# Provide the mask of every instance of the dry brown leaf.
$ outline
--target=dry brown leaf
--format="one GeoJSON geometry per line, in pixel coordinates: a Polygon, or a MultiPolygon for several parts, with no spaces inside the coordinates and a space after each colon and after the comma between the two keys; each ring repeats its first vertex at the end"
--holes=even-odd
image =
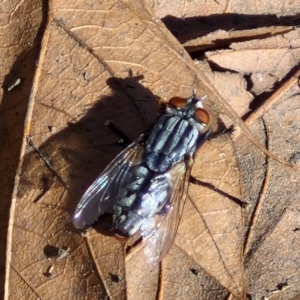
{"type": "Polygon", "coordinates": [[[206,1],[176,1],[164,0],[162,1],[153,1],[152,6],[157,16],[161,18],[168,28],[181,43],[183,43],[222,30],[227,32],[244,31],[245,37],[250,34],[252,29],[259,31],[259,28],[267,27],[271,28],[275,25],[288,26],[298,25],[297,13],[299,15],[299,6],[295,2],[291,3],[283,3],[279,0],[271,1],[260,1],[259,4],[255,1],[244,1],[240,0],[226,1],[216,1],[212,0],[206,1]]]}
{"type": "MultiPolygon", "coordinates": [[[[194,61],[201,71],[201,69],[205,68],[205,73],[212,83],[213,82],[216,89],[228,102],[233,109],[241,116],[246,115],[249,111],[249,104],[253,99],[253,95],[246,90],[247,86],[247,82],[242,74],[227,72],[212,72],[210,68],[207,68],[207,63],[202,61],[194,61]]],[[[222,121],[226,123],[226,119],[223,118],[222,121]]]]}
{"type": "MultiPolygon", "coordinates": [[[[279,299],[291,299],[299,295],[298,288],[300,279],[294,252],[300,242],[300,238],[293,234],[297,232],[294,220],[284,218],[285,211],[288,207],[292,210],[298,211],[299,203],[299,190],[298,183],[299,169],[291,169],[261,156],[258,151],[244,136],[240,135],[235,140],[242,173],[244,201],[250,203],[245,212],[248,241],[246,247],[246,259],[247,283],[253,287],[248,293],[262,297],[269,297],[274,300],[278,295],[279,299]],[[284,226],[285,233],[278,234],[277,226],[284,226]],[[264,245],[270,249],[274,249],[274,253],[264,251],[264,245]],[[285,236],[285,241],[281,241],[281,234],[285,236]],[[277,264],[278,260],[282,263],[280,268],[277,264]],[[272,235],[273,241],[269,240],[272,235]]],[[[249,117],[251,128],[260,138],[271,151],[290,160],[294,164],[299,165],[299,147],[300,143],[299,134],[300,122],[298,113],[300,100],[297,79],[299,75],[297,70],[296,76],[289,79],[272,95],[260,109],[257,114],[263,121],[252,123],[253,119],[249,117]]]]}
{"type": "MultiPolygon", "coordinates": [[[[187,66],[184,52],[162,25],[153,22],[151,15],[140,6],[115,2],[98,4],[99,10],[94,4],[92,9],[85,3],[73,4],[69,7],[67,3],[53,2],[52,13],[44,38],[42,51],[31,96],[31,102],[25,132],[31,139],[28,144],[25,140],[20,171],[20,178],[13,205],[13,225],[11,229],[11,251],[8,296],[15,291],[13,283],[15,277],[20,276],[25,284],[32,286],[32,292],[43,298],[50,298],[53,292],[58,297],[72,298],[82,293],[86,298],[105,297],[106,292],[111,297],[117,299],[124,297],[124,280],[114,281],[114,276],[124,279],[121,247],[116,240],[91,233],[86,237],[87,243],[79,236],[66,229],[69,220],[68,213],[72,211],[84,189],[108,162],[120,149],[111,145],[115,140],[115,136],[108,134],[103,125],[107,119],[113,119],[118,127],[130,129],[130,134],[134,137],[145,130],[155,119],[157,112],[156,97],[137,83],[137,78],[128,78],[129,67],[134,74],[143,70],[144,85],[151,87],[151,91],[167,98],[174,94],[189,95],[196,80],[196,74],[187,66]],[[52,278],[45,277],[44,274],[49,266],[49,261],[42,249],[48,245],[58,247],[68,247],[71,253],[68,257],[56,263],[52,278]],[[132,91],[136,85],[139,99],[132,91]],[[174,69],[181,71],[174,78],[174,69]],[[140,98],[150,100],[144,101],[139,107],[140,98]],[[120,77],[116,83],[111,77],[120,77]],[[114,115],[114,110],[118,110],[118,116],[114,115]],[[143,116],[143,110],[147,110],[147,115],[143,116]],[[153,114],[148,113],[154,108],[153,114]],[[93,259],[95,266],[91,265],[93,259]]],[[[222,284],[234,293],[238,293],[227,278],[222,284]]],[[[147,293],[147,285],[143,282],[138,292],[144,289],[147,293]]],[[[220,272],[226,272],[218,268],[216,278],[220,272]]],[[[214,276],[215,269],[208,271],[214,276]]]]}
{"type": "Polygon", "coordinates": [[[235,150],[230,141],[228,136],[224,135],[204,145],[198,153],[195,163],[192,170],[192,176],[203,182],[211,185],[215,190],[191,184],[189,190],[189,197],[192,201],[186,204],[183,214],[182,221],[179,227],[175,242],[176,245],[185,252],[209,274],[238,298],[242,298],[245,291],[243,267],[243,261],[242,257],[243,253],[242,236],[243,236],[241,207],[228,197],[230,196],[241,200],[241,195],[239,177],[239,171],[235,157],[235,150]],[[228,195],[221,195],[225,193],[228,195]]]}
{"type": "MultiPolygon", "coordinates": [[[[247,113],[252,96],[244,91],[245,81],[240,74],[212,73],[207,65],[200,65],[200,75],[185,51],[154,16],[139,2],[106,1],[99,3],[53,1],[32,92],[25,130],[21,161],[14,194],[10,224],[7,268],[6,298],[16,299],[37,297],[41,298],[124,299],[126,287],[128,298],[135,299],[160,297],[166,299],[216,298],[225,298],[228,291],[239,297],[243,295],[245,287],[243,282],[241,209],[227,198],[206,188],[192,185],[185,211],[175,244],[159,268],[147,269],[138,258],[124,271],[123,245],[108,235],[103,221],[83,237],[73,231],[70,216],[85,189],[121,149],[116,143],[118,137],[104,127],[104,121],[111,119],[133,139],[155,122],[159,105],[158,98],[165,100],[174,95],[189,96],[194,86],[199,94],[207,93],[214,102],[221,96],[230,98],[241,114],[247,113]],[[68,256],[59,259],[46,249],[68,249],[68,256]],[[245,101],[238,103],[240,97],[245,101]],[[32,136],[28,143],[26,137],[32,136]]],[[[254,204],[261,191],[268,191],[265,205],[252,233],[247,257],[247,271],[251,294],[265,296],[277,287],[280,270],[275,269],[264,286],[263,268],[267,267],[264,248],[271,247],[278,235],[276,228],[285,228],[292,218],[283,218],[283,208],[290,205],[297,211],[297,173],[261,156],[242,135],[235,139],[246,184],[243,191],[249,203],[246,225],[250,224],[254,204]],[[263,279],[256,285],[252,284],[252,274],[258,274],[263,279]]],[[[261,134],[261,139],[268,141],[268,147],[280,156],[297,159],[297,153],[299,121],[294,117],[298,107],[298,88],[294,87],[279,103],[290,103],[285,107],[275,105],[262,123],[252,124],[252,130],[261,134]]],[[[209,173],[214,186],[238,198],[237,173],[232,145],[221,138],[207,144],[196,160],[193,170],[195,176],[208,180],[206,163],[211,162],[213,171],[209,173]]],[[[291,276],[288,299],[297,294],[298,272],[291,276]]],[[[296,234],[294,240],[287,239],[291,246],[285,248],[286,265],[293,259],[290,249],[298,243],[296,234]]],[[[283,78],[288,70],[283,64],[272,68],[283,78]]],[[[282,254],[279,247],[273,260],[282,254]]]]}
{"type": "Polygon", "coordinates": [[[39,52],[39,47],[42,35],[39,28],[45,26],[42,11],[42,3],[38,2],[28,1],[21,2],[17,1],[3,1],[0,5],[0,59],[1,63],[0,74],[1,87],[0,92],[0,138],[1,142],[0,149],[0,183],[0,246],[0,298],[4,298],[4,281],[6,257],[7,232],[10,206],[16,172],[18,166],[24,126],[24,120],[26,113],[28,101],[35,69],[35,65],[39,52]],[[13,86],[19,80],[19,85],[13,86]]]}
{"type": "Polygon", "coordinates": [[[161,0],[157,1],[153,0],[146,0],[153,8],[158,16],[162,18],[167,15],[170,15],[182,18],[215,15],[221,14],[220,15],[227,13],[237,14],[254,16],[261,15],[267,17],[263,15],[292,16],[298,12],[299,12],[299,7],[296,2],[288,3],[283,3],[277,0],[271,2],[266,0],[260,2],[259,4],[253,0],[246,2],[242,0],[218,1],[211,0],[199,2],[200,1],[161,0]]]}
{"type": "Polygon", "coordinates": [[[291,26],[273,26],[269,27],[266,27],[249,30],[241,30],[231,31],[219,30],[189,41],[185,42],[184,45],[185,49],[189,52],[193,52],[206,49],[212,49],[216,47],[221,47],[229,44],[235,41],[244,40],[246,39],[265,38],[273,35],[282,34],[290,31],[294,28],[291,26]]]}
{"type": "Polygon", "coordinates": [[[196,296],[200,299],[217,299],[215,298],[225,299],[229,292],[223,288],[218,282],[218,281],[209,275],[191,258],[183,251],[174,245],[168,254],[162,264],[163,268],[163,272],[162,276],[164,285],[160,295],[165,297],[162,299],[190,299],[196,296]]]}
{"type": "MultiPolygon", "coordinates": [[[[249,228],[246,250],[245,263],[249,293],[258,297],[275,297],[278,293],[272,294],[279,289],[282,299],[291,299],[299,294],[298,288],[300,279],[296,265],[295,250],[298,246],[300,239],[296,234],[297,230],[293,231],[297,226],[295,211],[299,210],[299,187],[298,182],[299,170],[287,168],[271,160],[255,155],[256,149],[249,145],[243,136],[239,136],[236,140],[243,178],[245,200],[249,203],[246,216],[246,224],[249,228]],[[292,210],[295,217],[286,217],[286,210],[292,210]],[[284,235],[284,240],[280,237],[284,235]]],[[[258,134],[272,152],[283,155],[297,165],[299,164],[299,147],[300,143],[299,134],[300,123],[298,111],[300,102],[298,85],[294,85],[277,99],[276,103],[265,112],[260,122],[255,123],[250,127],[258,134]]]]}
{"type": "Polygon", "coordinates": [[[262,243],[258,250],[253,255],[248,263],[249,270],[247,274],[249,284],[248,289],[249,294],[254,292],[260,297],[271,297],[268,299],[275,299],[276,294],[275,291],[282,292],[283,299],[291,299],[295,294],[294,286],[299,286],[299,276],[298,272],[299,268],[299,252],[295,249],[299,248],[299,241],[298,233],[300,221],[298,209],[285,209],[282,213],[276,225],[262,243]],[[265,258],[262,264],[261,257],[265,258]]]}
{"type": "MultiPolygon", "coordinates": [[[[126,260],[125,270],[126,276],[126,293],[127,299],[145,299],[143,298],[152,299],[156,299],[157,295],[160,290],[160,280],[161,272],[159,263],[153,264],[149,263],[145,254],[144,249],[140,249],[142,250],[136,252],[128,258],[126,260]]],[[[161,289],[164,283],[163,281],[161,289]]]]}
{"type": "Polygon", "coordinates": [[[253,87],[254,91],[259,90],[266,90],[273,86],[276,81],[280,81],[294,68],[299,64],[300,58],[300,49],[299,28],[285,34],[261,40],[256,40],[238,43],[233,43],[230,47],[234,50],[226,50],[206,53],[209,60],[223,68],[245,74],[252,74],[252,78],[258,78],[252,82],[257,84],[253,87]],[[264,79],[271,77],[273,78],[271,83],[267,80],[264,79]],[[263,85],[264,81],[267,83],[263,85]]]}

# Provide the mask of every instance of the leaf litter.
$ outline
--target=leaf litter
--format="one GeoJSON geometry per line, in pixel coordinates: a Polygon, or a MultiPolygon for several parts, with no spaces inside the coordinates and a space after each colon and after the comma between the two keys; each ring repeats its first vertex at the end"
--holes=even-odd
{"type": "MultiPolygon", "coordinates": [[[[134,256],[134,261],[124,263],[123,246],[109,235],[98,234],[108,229],[95,227],[84,238],[72,230],[70,223],[70,216],[84,190],[121,149],[114,142],[118,139],[104,127],[104,122],[110,118],[120,127],[128,131],[130,137],[135,138],[155,123],[159,106],[157,96],[165,100],[175,95],[189,96],[194,86],[199,94],[208,94],[213,101],[233,84],[238,85],[238,94],[243,94],[241,77],[227,74],[232,80],[216,90],[206,83],[216,83],[218,72],[212,73],[207,65],[202,65],[200,73],[183,49],[160,22],[154,19],[150,12],[140,3],[131,4],[120,1],[88,4],[79,2],[70,4],[53,1],[51,8],[50,19],[45,33],[31,96],[24,137],[30,136],[37,147],[50,158],[56,173],[52,172],[24,139],[18,177],[14,194],[9,238],[6,295],[16,299],[25,288],[29,297],[36,295],[44,299],[57,297],[97,299],[101,298],[124,299],[126,292],[128,298],[172,298],[189,299],[202,295],[202,299],[225,297],[228,291],[238,298],[243,298],[245,291],[243,267],[243,221],[242,208],[217,191],[224,191],[229,195],[240,198],[239,171],[234,154],[236,149],[241,166],[243,182],[263,186],[263,177],[266,169],[271,168],[269,182],[262,191],[274,200],[262,209],[262,217],[258,219],[253,236],[254,251],[247,253],[246,261],[247,281],[258,275],[261,283],[251,286],[249,292],[265,296],[275,283],[268,280],[249,266],[262,260],[256,256],[268,240],[285,218],[278,200],[284,207],[298,201],[295,193],[293,198],[288,188],[287,173],[291,173],[291,169],[259,155],[259,151],[242,135],[236,137],[235,149],[230,143],[226,135],[211,141],[198,153],[192,172],[195,177],[212,184],[216,190],[190,184],[189,195],[174,245],[160,266],[145,269],[143,257],[134,256]],[[67,246],[70,250],[69,256],[57,263],[54,276],[47,278],[43,275],[49,264],[42,250],[46,244],[67,246]],[[282,186],[272,190],[274,182],[282,181],[282,186]],[[128,76],[129,69],[135,74],[143,74],[143,79],[139,76],[128,76]],[[276,215],[268,215],[269,210],[275,207],[276,215]],[[57,133],[49,132],[49,126],[55,126],[57,133]],[[115,276],[127,280],[114,280],[115,276]],[[262,180],[257,180],[258,171],[262,180]],[[19,291],[13,287],[18,283],[19,291]],[[197,276],[190,270],[197,270],[197,276]]],[[[273,153],[288,160],[298,143],[297,135],[298,121],[293,114],[297,109],[297,85],[276,98],[281,104],[275,103],[263,116],[266,121],[251,125],[252,129],[273,153]]],[[[250,205],[246,208],[245,225],[249,225],[255,199],[245,186],[242,191],[250,205]]],[[[297,173],[291,176],[292,189],[296,191],[297,173]]],[[[240,105],[241,116],[247,111],[247,100],[244,105],[240,105]]],[[[294,285],[299,276],[292,275],[288,278],[294,285]]],[[[294,236],[290,246],[296,246],[297,240],[294,236]]]]}

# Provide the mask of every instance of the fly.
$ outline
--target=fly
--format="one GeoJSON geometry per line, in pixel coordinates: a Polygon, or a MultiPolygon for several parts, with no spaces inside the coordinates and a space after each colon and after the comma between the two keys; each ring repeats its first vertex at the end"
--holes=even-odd
{"type": "Polygon", "coordinates": [[[168,251],[173,243],[187,194],[187,190],[193,158],[198,148],[203,144],[210,134],[210,115],[203,107],[203,100],[206,96],[198,98],[195,94],[188,98],[176,97],[171,98],[166,107],[166,111],[148,135],[142,135],[118,155],[106,168],[85,192],[76,208],[73,221],[76,228],[83,229],[92,225],[103,213],[111,213],[113,217],[112,230],[115,236],[120,239],[129,239],[136,241],[141,238],[146,241],[150,237],[155,235],[156,260],[160,260],[168,251]]]}

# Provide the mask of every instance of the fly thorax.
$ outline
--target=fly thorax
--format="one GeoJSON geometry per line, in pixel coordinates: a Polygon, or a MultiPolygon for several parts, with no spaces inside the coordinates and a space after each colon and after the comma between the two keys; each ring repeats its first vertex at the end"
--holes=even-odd
{"type": "Polygon", "coordinates": [[[176,163],[183,160],[186,154],[192,157],[195,151],[199,135],[199,131],[197,127],[198,125],[193,118],[187,118],[186,116],[172,115],[167,115],[162,118],[160,123],[152,131],[146,144],[146,152],[144,160],[150,169],[156,172],[164,172],[172,167],[176,163]]]}
{"type": "Polygon", "coordinates": [[[150,152],[145,155],[145,162],[149,168],[151,170],[155,172],[165,172],[170,168],[172,164],[172,160],[164,153],[152,152],[150,152]]]}

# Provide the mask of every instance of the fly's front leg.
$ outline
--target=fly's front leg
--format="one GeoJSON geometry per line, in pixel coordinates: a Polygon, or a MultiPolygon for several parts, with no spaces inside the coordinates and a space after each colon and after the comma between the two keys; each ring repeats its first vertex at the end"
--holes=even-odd
{"type": "Polygon", "coordinates": [[[232,135],[236,130],[236,127],[233,125],[232,125],[227,128],[223,123],[224,122],[219,121],[218,128],[216,131],[213,131],[211,132],[209,138],[208,136],[208,140],[211,140],[223,135],[226,134],[232,135]]]}

